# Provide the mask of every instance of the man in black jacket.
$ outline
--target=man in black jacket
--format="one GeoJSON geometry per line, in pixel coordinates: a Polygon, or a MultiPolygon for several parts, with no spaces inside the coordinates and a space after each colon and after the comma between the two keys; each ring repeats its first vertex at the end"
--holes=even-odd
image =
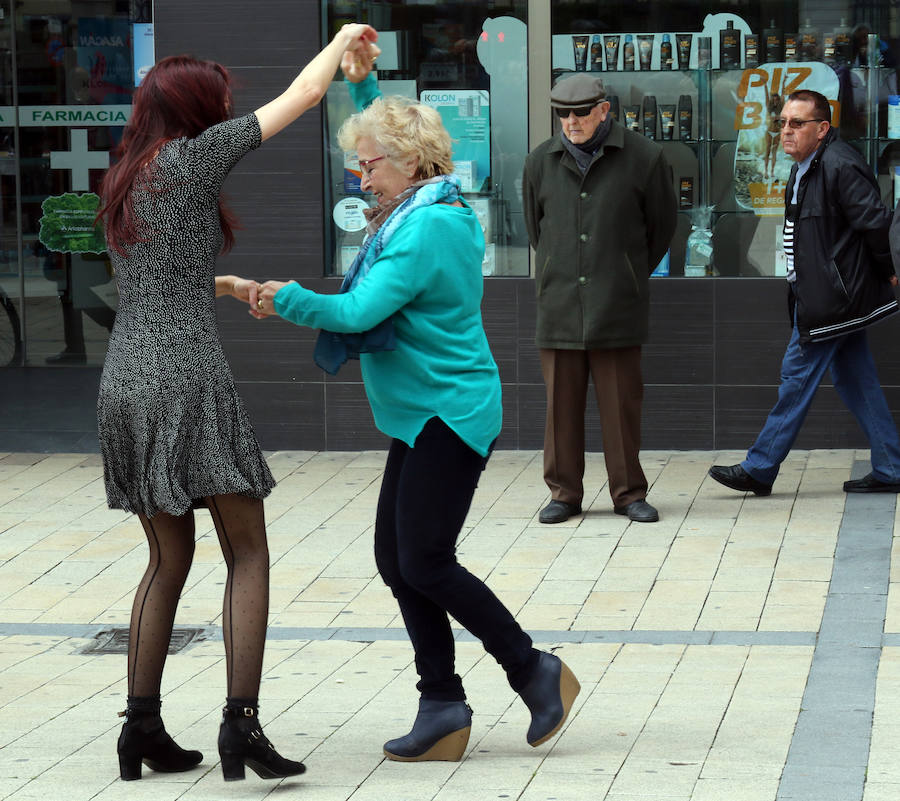
{"type": "Polygon", "coordinates": [[[899,310],[892,288],[896,283],[889,245],[890,212],[881,201],[876,179],[856,150],[839,139],[830,124],[831,112],[827,99],[818,92],[803,90],[791,94],[780,115],[783,150],[796,161],[786,189],[784,239],[794,327],[783,361],[778,400],[745,460],[736,466],[712,466],[708,475],[731,489],[769,496],[780,466],[794,442],[825,371],[830,369],[835,389],[860,424],[870,444],[872,471],[862,479],[847,481],[843,486],[845,492],[900,492],[900,438],[883,393],[863,329],[899,310]]]}

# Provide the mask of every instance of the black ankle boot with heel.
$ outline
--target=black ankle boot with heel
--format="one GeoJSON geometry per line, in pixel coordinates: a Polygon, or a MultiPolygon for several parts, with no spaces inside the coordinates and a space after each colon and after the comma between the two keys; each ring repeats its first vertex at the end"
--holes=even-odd
{"type": "Polygon", "coordinates": [[[199,764],[203,758],[201,752],[194,750],[185,750],[179,747],[165,730],[160,714],[161,704],[160,695],[146,697],[129,696],[127,710],[119,715],[126,718],[119,737],[117,747],[121,780],[136,780],[141,778],[142,764],[157,772],[180,772],[188,770],[199,764]]]}
{"type": "Polygon", "coordinates": [[[419,703],[418,713],[412,729],[407,735],[384,743],[383,752],[389,760],[409,762],[416,761],[459,761],[464,753],[470,735],[472,711],[465,701],[441,701],[422,698],[419,703]]]}
{"type": "Polygon", "coordinates": [[[227,698],[218,739],[218,746],[224,779],[228,781],[245,779],[245,765],[255,771],[260,778],[278,779],[301,774],[306,771],[303,763],[286,759],[279,755],[272,744],[264,734],[258,720],[258,699],[227,698]]]}

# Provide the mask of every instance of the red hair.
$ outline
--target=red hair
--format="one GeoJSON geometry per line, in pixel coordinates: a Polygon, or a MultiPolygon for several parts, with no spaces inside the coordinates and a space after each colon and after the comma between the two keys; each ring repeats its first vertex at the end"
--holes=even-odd
{"type": "MultiPolygon", "coordinates": [[[[232,105],[231,79],[227,70],[220,64],[183,55],[164,58],[149,71],[134,96],[132,114],[116,152],[118,159],[105,176],[101,187],[102,203],[97,218],[105,218],[105,228],[108,245],[125,256],[125,246],[147,240],[134,213],[131,191],[138,179],[149,188],[151,183],[140,178],[139,174],[167,141],[183,137],[194,138],[210,127],[229,118],[232,105]]],[[[236,219],[219,198],[219,214],[224,243],[223,252],[229,250],[234,243],[236,219]]]]}

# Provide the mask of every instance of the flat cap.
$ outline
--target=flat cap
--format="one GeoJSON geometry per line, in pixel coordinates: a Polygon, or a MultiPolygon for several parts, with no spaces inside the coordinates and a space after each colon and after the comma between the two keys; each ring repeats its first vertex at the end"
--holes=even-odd
{"type": "Polygon", "coordinates": [[[576,73],[558,81],[550,91],[550,105],[554,108],[569,108],[593,105],[606,97],[606,92],[602,80],[588,73],[576,73]]]}

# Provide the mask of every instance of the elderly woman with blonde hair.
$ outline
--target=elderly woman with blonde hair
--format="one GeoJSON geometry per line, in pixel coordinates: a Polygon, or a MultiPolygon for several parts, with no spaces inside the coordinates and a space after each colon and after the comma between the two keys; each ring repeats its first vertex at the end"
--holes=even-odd
{"type": "Polygon", "coordinates": [[[456,560],[455,547],[479,479],[502,427],[501,384],[481,321],[483,234],[475,214],[462,198],[458,179],[452,173],[451,140],[435,109],[404,98],[380,96],[369,59],[352,54],[341,61],[354,100],[363,110],[346,121],[338,134],[341,148],[358,153],[362,191],[373,194],[378,205],[368,211],[368,235],[338,295],[321,295],[293,283],[268,282],[249,296],[255,316],[277,314],[295,324],[324,329],[316,348],[316,362],[333,373],[347,357],[359,356],[365,385],[377,427],[392,438],[376,513],[375,556],[379,573],[396,598],[415,652],[420,697],[417,717],[409,734],[384,743],[385,756],[397,761],[460,760],[467,746],[472,716],[455,662],[450,616],[475,635],[506,672],[507,680],[532,712],[526,739],[534,747],[550,739],[562,726],[580,688],[576,677],[556,655],[539,651],[499,599],[456,560]]]}

